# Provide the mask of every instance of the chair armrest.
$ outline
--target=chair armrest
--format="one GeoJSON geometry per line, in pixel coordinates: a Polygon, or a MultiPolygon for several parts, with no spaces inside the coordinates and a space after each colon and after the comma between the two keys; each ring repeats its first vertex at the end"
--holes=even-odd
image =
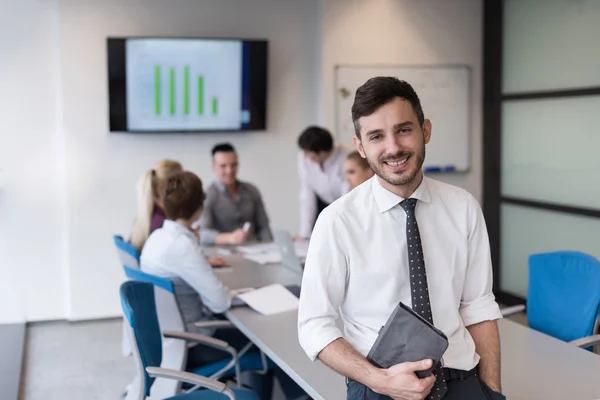
{"type": "Polygon", "coordinates": [[[215,320],[213,321],[199,321],[194,323],[195,326],[203,328],[235,328],[235,327],[230,321],[220,320],[215,320]]]}
{"type": "Polygon", "coordinates": [[[596,334],[598,335],[594,335],[575,340],[568,342],[571,344],[573,344],[581,348],[585,348],[590,346],[599,345],[600,345],[600,334],[596,334]]]}
{"type": "Polygon", "coordinates": [[[525,311],[525,305],[517,305],[515,306],[507,307],[500,310],[503,317],[507,317],[525,311]]]}
{"type": "Polygon", "coordinates": [[[166,338],[172,338],[195,342],[199,343],[221,350],[225,351],[235,356],[237,354],[236,350],[232,347],[226,342],[222,340],[216,339],[208,336],[190,332],[168,331],[164,331],[162,335],[166,338]]]}
{"type": "Polygon", "coordinates": [[[231,400],[235,400],[236,399],[235,395],[225,384],[218,381],[187,372],[158,367],[147,367],[146,370],[151,377],[172,379],[212,390],[225,395],[231,400]]]}

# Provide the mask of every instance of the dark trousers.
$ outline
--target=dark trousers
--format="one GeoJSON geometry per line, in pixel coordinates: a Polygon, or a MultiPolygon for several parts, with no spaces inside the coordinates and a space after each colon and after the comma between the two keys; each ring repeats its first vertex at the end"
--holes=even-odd
{"type": "MultiPolygon", "coordinates": [[[[272,396],[273,384],[274,376],[278,380],[287,399],[292,400],[304,394],[303,390],[277,366],[276,366],[263,375],[256,373],[250,373],[250,386],[259,396],[261,400],[270,400],[272,396]]],[[[214,348],[199,344],[188,350],[187,367],[188,371],[198,367],[225,359],[230,358],[230,354],[214,348]]],[[[239,352],[249,343],[248,338],[236,329],[217,329],[215,333],[212,337],[225,341],[239,352]]],[[[254,346],[247,352],[251,353],[260,351],[254,346]]]]}
{"type": "MultiPolygon", "coordinates": [[[[492,391],[486,384],[481,381],[477,375],[473,375],[463,380],[457,379],[448,381],[448,391],[442,400],[503,400],[507,399],[502,394],[492,391]]],[[[347,391],[347,400],[390,400],[390,397],[381,395],[373,391],[369,388],[352,380],[348,382],[347,391]]]]}
{"type": "Polygon", "coordinates": [[[321,212],[330,205],[330,204],[324,201],[317,195],[316,196],[316,209],[315,222],[314,220],[313,226],[321,212]]]}

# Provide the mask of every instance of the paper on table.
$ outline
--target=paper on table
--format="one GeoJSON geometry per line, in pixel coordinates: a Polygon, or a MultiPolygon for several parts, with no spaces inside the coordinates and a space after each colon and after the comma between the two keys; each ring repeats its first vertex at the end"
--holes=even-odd
{"type": "Polygon", "coordinates": [[[244,255],[244,258],[262,265],[268,264],[281,263],[282,258],[280,252],[269,252],[271,253],[248,254],[244,255]]]}
{"type": "Polygon", "coordinates": [[[282,285],[280,284],[273,284],[255,290],[238,295],[237,297],[245,302],[249,306],[256,311],[264,315],[269,315],[297,309],[299,302],[298,298],[282,285]]]}
{"type": "Polygon", "coordinates": [[[268,253],[272,252],[277,251],[277,246],[273,243],[261,243],[263,244],[258,244],[242,246],[238,246],[237,249],[240,253],[249,254],[253,254],[268,253]]]}

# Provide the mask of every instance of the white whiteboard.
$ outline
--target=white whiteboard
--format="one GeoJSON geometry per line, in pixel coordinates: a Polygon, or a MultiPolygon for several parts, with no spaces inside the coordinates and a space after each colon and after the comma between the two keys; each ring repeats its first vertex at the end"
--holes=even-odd
{"type": "Polygon", "coordinates": [[[412,85],[420,99],[425,117],[432,121],[432,138],[426,148],[425,171],[439,169],[453,171],[468,171],[470,163],[469,149],[470,141],[470,68],[465,66],[337,66],[335,72],[337,140],[346,143],[351,143],[354,132],[351,116],[351,110],[356,90],[370,78],[377,76],[393,76],[406,81],[412,85]]]}

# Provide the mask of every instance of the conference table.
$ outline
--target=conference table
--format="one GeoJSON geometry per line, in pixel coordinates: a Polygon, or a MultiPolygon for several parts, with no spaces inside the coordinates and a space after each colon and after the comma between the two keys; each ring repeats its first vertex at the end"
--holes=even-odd
{"type": "MultiPolygon", "coordinates": [[[[507,319],[498,321],[501,342],[502,372],[503,391],[508,400],[600,400],[600,356],[554,338],[507,319]]],[[[297,331],[297,310],[266,316],[246,307],[238,307],[227,312],[227,318],[308,393],[315,400],[336,400],[345,398],[345,379],[318,361],[312,363],[299,345],[297,331]]],[[[275,283],[287,284],[301,284],[301,275],[278,264],[262,265],[246,260],[238,254],[227,257],[232,267],[217,272],[220,279],[231,289],[262,286],[275,283]]]]}

